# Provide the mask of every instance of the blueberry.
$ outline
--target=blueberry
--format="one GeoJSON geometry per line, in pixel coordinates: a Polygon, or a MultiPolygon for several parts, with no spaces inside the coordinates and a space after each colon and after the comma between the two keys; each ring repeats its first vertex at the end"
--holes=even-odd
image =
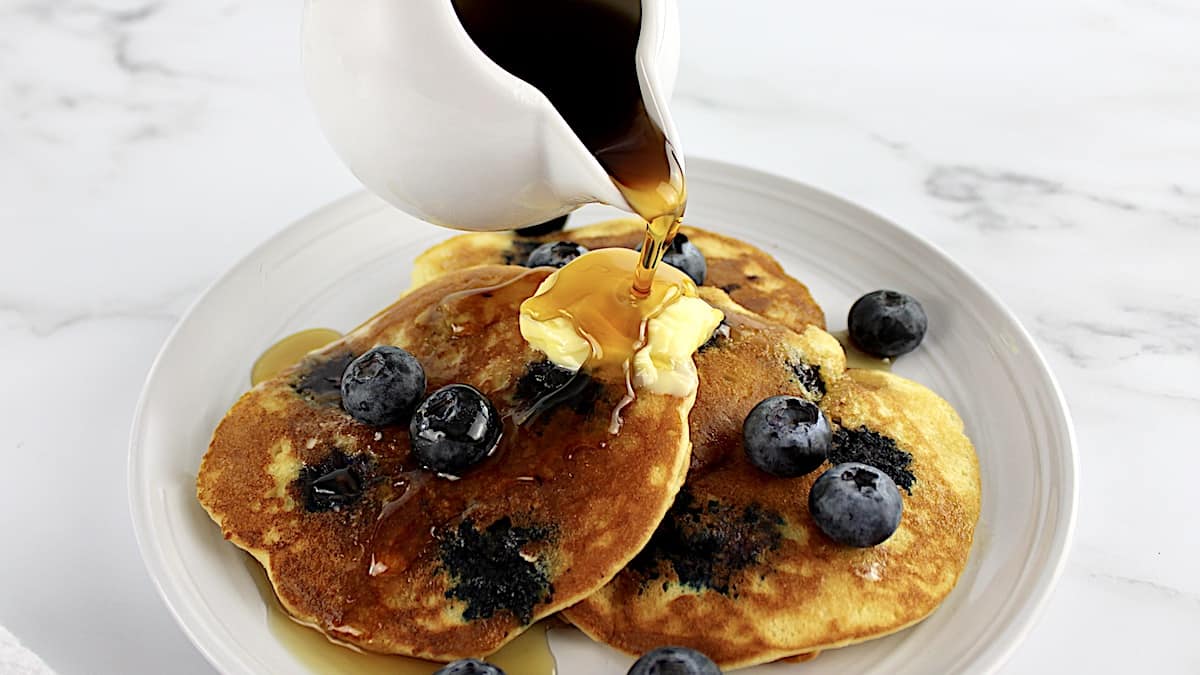
{"type": "Polygon", "coordinates": [[[560,268],[582,255],[588,252],[587,248],[572,242],[564,241],[545,243],[531,252],[526,262],[525,267],[551,267],[560,268]]]}
{"type": "Polygon", "coordinates": [[[343,409],[359,421],[376,426],[406,423],[426,389],[426,376],[420,363],[412,354],[401,348],[392,346],[377,346],[354,360],[347,366],[342,376],[340,386],[343,409]]]}
{"type": "Polygon", "coordinates": [[[926,332],[928,323],[927,317],[920,303],[909,295],[897,291],[879,290],[867,294],[858,299],[850,309],[848,317],[849,334],[854,343],[862,350],[880,357],[894,357],[913,351],[921,342],[926,332]]]}
{"type": "Polygon", "coordinates": [[[563,215],[553,219],[537,224],[515,230],[517,235],[525,237],[536,237],[546,235],[564,229],[568,219],[568,215],[563,215]]]}
{"type": "Polygon", "coordinates": [[[743,425],[743,438],[745,450],[750,461],[765,472],[782,477],[797,477],[812,472],[825,461],[832,443],[832,431],[827,419],[816,405],[804,399],[793,396],[776,396],[762,400],[747,416],[743,425]]]}
{"type": "Polygon", "coordinates": [[[496,666],[476,659],[463,659],[451,663],[436,671],[433,675],[505,675],[504,671],[496,666]]]}
{"type": "Polygon", "coordinates": [[[487,457],[497,447],[502,431],[502,422],[494,406],[484,394],[474,387],[464,384],[453,384],[438,389],[422,402],[412,417],[410,427],[412,453],[422,466],[441,473],[456,475],[487,457]]]}
{"type": "Polygon", "coordinates": [[[721,675],[721,671],[711,659],[699,651],[685,647],[669,647],[658,648],[646,653],[634,663],[626,675],[721,675]]]}
{"type": "Polygon", "coordinates": [[[828,470],[815,481],[809,495],[809,510],[819,528],[834,541],[845,545],[863,548],[875,546],[889,538],[898,527],[902,512],[902,500],[897,486],[887,474],[873,467],[858,463],[842,463],[828,470]]]}
{"type": "MultiPolygon", "coordinates": [[[[689,241],[687,236],[682,233],[677,233],[666,251],[662,261],[678,269],[686,274],[698,285],[702,285],[706,279],[707,271],[707,265],[705,257],[699,249],[689,241]]],[[[642,247],[640,243],[636,249],[640,252],[642,247]]]]}

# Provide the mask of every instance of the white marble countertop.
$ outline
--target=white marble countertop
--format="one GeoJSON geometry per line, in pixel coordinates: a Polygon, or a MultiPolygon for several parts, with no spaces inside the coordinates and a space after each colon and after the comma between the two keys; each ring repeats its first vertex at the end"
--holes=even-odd
{"type": "MultiPolygon", "coordinates": [[[[1043,618],[1005,672],[1200,672],[1200,539],[1196,535],[1200,446],[1193,426],[1200,416],[1200,224],[1200,7],[1189,0],[1068,0],[991,3],[920,0],[898,4],[685,0],[683,63],[673,109],[689,153],[741,163],[805,181],[878,211],[935,242],[995,290],[1036,336],[1065,390],[1077,424],[1082,462],[1081,511],[1071,560],[1043,618]]],[[[0,4],[0,405],[0,536],[0,621],[62,673],[212,672],[161,604],[138,557],[126,505],[125,459],[128,427],[141,383],[162,340],[190,301],[234,260],[299,216],[358,187],[319,133],[301,86],[298,48],[299,0],[184,2],[160,0],[11,0],[0,4]]]]}

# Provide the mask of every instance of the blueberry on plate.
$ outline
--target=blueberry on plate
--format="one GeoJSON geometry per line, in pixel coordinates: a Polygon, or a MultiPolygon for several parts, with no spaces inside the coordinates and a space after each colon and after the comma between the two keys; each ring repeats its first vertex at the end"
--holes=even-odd
{"type": "Polygon", "coordinates": [[[761,470],[779,477],[796,477],[810,473],[825,462],[832,443],[832,430],[825,416],[813,402],[794,396],[776,396],[765,399],[753,408],[745,419],[743,426],[743,439],[745,451],[750,461],[761,470]]]}
{"type": "Polygon", "coordinates": [[[814,482],[809,495],[809,510],[819,528],[834,541],[845,545],[863,548],[875,546],[888,539],[898,527],[902,513],[902,500],[897,486],[887,474],[873,467],[858,463],[844,463],[827,470],[814,482]]]}
{"type": "Polygon", "coordinates": [[[530,268],[539,267],[550,267],[561,268],[573,260],[588,252],[587,248],[569,241],[558,241],[544,244],[535,249],[529,254],[525,266],[530,268]]]}
{"type": "Polygon", "coordinates": [[[891,358],[911,352],[920,344],[927,330],[928,319],[918,300],[904,293],[888,290],[878,290],[860,297],[851,307],[848,317],[849,334],[854,343],[862,350],[879,357],[891,358]]]}
{"type": "MultiPolygon", "coordinates": [[[[706,259],[701,251],[695,245],[691,243],[686,235],[682,233],[677,233],[667,248],[662,260],[667,264],[685,273],[698,285],[702,285],[706,279],[707,271],[706,259]]],[[[640,243],[636,250],[641,251],[642,247],[640,243]]]]}
{"type": "Polygon", "coordinates": [[[457,475],[487,457],[497,447],[502,431],[502,421],[490,400],[476,388],[465,384],[452,384],[436,390],[423,401],[413,415],[410,424],[411,450],[413,455],[422,466],[443,474],[457,475]]]}
{"type": "Polygon", "coordinates": [[[675,647],[669,646],[655,649],[645,654],[637,660],[626,675],[721,675],[721,671],[711,659],[699,651],[685,647],[675,647]]]}
{"type": "Polygon", "coordinates": [[[496,666],[476,659],[462,659],[448,664],[436,671],[433,675],[505,675],[505,672],[496,666]]]}
{"type": "Polygon", "coordinates": [[[342,375],[340,386],[343,409],[356,419],[369,425],[380,426],[404,423],[408,421],[425,391],[426,377],[420,362],[409,352],[398,346],[377,346],[350,362],[342,375]]]}
{"type": "Polygon", "coordinates": [[[546,235],[564,229],[568,219],[568,215],[563,215],[551,220],[538,224],[528,226],[523,228],[519,228],[515,230],[516,234],[523,237],[534,237],[546,235]]]}

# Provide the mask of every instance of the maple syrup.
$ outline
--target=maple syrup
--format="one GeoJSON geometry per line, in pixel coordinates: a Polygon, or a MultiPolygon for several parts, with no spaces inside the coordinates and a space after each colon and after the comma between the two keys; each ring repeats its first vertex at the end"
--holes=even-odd
{"type": "Polygon", "coordinates": [[[578,258],[558,271],[552,286],[547,290],[526,300],[521,307],[521,313],[542,322],[562,317],[570,321],[578,334],[591,345],[591,356],[587,359],[588,369],[608,370],[623,369],[623,377],[628,377],[628,362],[636,351],[645,345],[647,322],[680,297],[697,295],[696,286],[687,275],[673,268],[664,268],[644,295],[636,294],[629,281],[628,272],[636,258],[643,257],[631,250],[614,248],[592,251],[578,258]]]}
{"type": "Polygon", "coordinates": [[[633,266],[632,287],[637,295],[649,295],[658,263],[677,230],[686,205],[686,184],[676,153],[662,129],[647,111],[637,71],[636,56],[642,16],[641,0],[523,0],[515,2],[488,0],[451,0],[455,10],[468,35],[487,56],[510,73],[541,90],[608,174],[631,207],[648,222],[641,255],[633,266]]]}
{"type": "Polygon", "coordinates": [[[255,362],[251,371],[251,385],[253,386],[273,377],[288,367],[298,362],[309,352],[322,347],[342,337],[342,334],[331,329],[317,328],[300,331],[278,341],[262,353],[255,362]]]}
{"type": "MultiPolygon", "coordinates": [[[[268,628],[278,641],[314,673],[326,675],[429,675],[445,664],[406,657],[362,652],[353,647],[331,641],[315,629],[301,624],[292,619],[281,606],[260,564],[247,554],[245,563],[262,597],[267,613],[268,628]]],[[[535,675],[557,675],[556,663],[548,642],[548,631],[554,624],[554,620],[546,620],[533,626],[486,660],[498,666],[508,673],[535,675]]]]}

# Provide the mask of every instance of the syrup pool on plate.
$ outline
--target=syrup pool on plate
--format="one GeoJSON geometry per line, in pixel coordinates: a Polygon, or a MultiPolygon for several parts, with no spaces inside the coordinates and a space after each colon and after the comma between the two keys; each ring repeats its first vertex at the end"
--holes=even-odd
{"type": "Polygon", "coordinates": [[[275,376],[288,367],[298,362],[309,352],[322,347],[342,337],[341,332],[323,328],[316,328],[301,331],[288,336],[275,343],[261,354],[253,365],[251,372],[251,386],[256,385],[275,376]]]}
{"type": "Polygon", "coordinates": [[[893,363],[891,359],[877,357],[864,352],[855,345],[848,332],[844,330],[832,333],[842,346],[845,353],[847,367],[854,368],[887,371],[891,371],[893,363]]]}

